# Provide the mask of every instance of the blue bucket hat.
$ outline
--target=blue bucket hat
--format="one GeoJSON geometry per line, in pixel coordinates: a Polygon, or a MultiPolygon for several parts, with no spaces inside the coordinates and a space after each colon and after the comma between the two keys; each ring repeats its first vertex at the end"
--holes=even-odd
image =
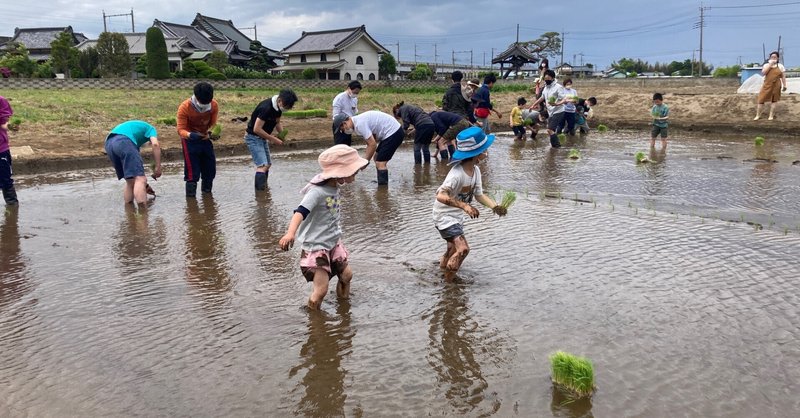
{"type": "Polygon", "coordinates": [[[480,127],[470,127],[463,130],[457,135],[456,142],[456,150],[453,155],[452,160],[456,161],[465,159],[479,155],[491,146],[495,139],[495,135],[491,134],[487,136],[480,127]]]}

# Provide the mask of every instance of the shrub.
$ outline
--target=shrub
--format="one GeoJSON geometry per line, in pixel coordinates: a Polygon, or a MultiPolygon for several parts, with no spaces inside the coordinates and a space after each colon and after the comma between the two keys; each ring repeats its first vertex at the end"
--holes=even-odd
{"type": "Polygon", "coordinates": [[[163,33],[158,27],[149,27],[146,33],[146,52],[147,58],[146,65],[148,78],[159,79],[165,79],[170,78],[170,74],[167,48],[163,33]]]}
{"type": "Polygon", "coordinates": [[[307,68],[302,71],[301,75],[303,79],[310,80],[316,79],[317,76],[317,72],[313,69],[311,68],[307,68]]]}

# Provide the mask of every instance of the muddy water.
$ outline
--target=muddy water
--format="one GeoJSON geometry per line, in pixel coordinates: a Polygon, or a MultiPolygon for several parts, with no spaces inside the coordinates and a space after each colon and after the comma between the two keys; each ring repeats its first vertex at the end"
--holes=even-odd
{"type": "Polygon", "coordinates": [[[500,136],[484,166],[486,189],[516,189],[519,198],[506,219],[484,215],[465,226],[472,249],[457,285],[443,285],[435,262],[445,246],[429,220],[434,193],[448,169],[436,164],[413,170],[409,148],[402,149],[391,163],[391,188],[378,191],[371,170],[343,191],[343,225],[355,275],[350,303],[328,296],[318,316],[302,309],[309,290],[296,267],[299,250],[280,252],[276,246],[300,197],[297,190],[315,173],[317,150],[276,155],[269,193],[255,196],[247,158],[222,162],[213,196],[186,202],[177,166],[153,186],[160,195],[147,214],[128,212],[121,203],[120,185],[107,170],[20,179],[22,206],[0,217],[0,416],[254,416],[463,416],[790,416],[800,409],[800,345],[800,266],[800,189],[797,145],[789,141],[772,141],[759,150],[743,139],[684,137],[672,142],[666,154],[653,153],[653,163],[636,166],[632,154],[648,147],[636,134],[622,132],[567,144],[581,150],[582,159],[570,161],[566,153],[500,136]],[[591,402],[567,403],[550,388],[547,355],[560,348],[590,357],[595,362],[598,391],[591,402]],[[779,162],[742,162],[757,157],[779,162]]]}

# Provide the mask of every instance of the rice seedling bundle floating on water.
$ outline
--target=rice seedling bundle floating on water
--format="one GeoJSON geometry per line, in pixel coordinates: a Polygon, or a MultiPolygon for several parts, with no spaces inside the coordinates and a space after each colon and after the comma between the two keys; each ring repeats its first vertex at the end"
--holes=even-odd
{"type": "Polygon", "coordinates": [[[754,142],[756,146],[761,146],[763,145],[765,140],[764,139],[762,136],[756,136],[754,142]]]}
{"type": "Polygon", "coordinates": [[[644,152],[640,151],[635,154],[635,159],[637,163],[645,163],[649,162],[649,160],[647,156],[644,152]]]}
{"type": "Polygon", "coordinates": [[[597,126],[597,131],[602,133],[608,131],[608,127],[606,125],[602,124],[601,124],[597,126]]]}
{"type": "Polygon", "coordinates": [[[578,159],[581,157],[579,149],[573,148],[569,151],[568,157],[571,159],[578,159]]]}
{"type": "Polygon", "coordinates": [[[578,399],[581,398],[589,397],[593,394],[595,389],[594,382],[594,374],[593,365],[589,359],[561,351],[558,351],[549,357],[551,365],[551,379],[554,385],[569,395],[578,399]]]}

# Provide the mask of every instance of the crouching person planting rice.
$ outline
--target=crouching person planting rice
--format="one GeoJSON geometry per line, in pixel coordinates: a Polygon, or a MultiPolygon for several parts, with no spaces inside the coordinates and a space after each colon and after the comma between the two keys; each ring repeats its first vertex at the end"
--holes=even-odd
{"type": "Polygon", "coordinates": [[[377,172],[377,185],[388,185],[389,174],[387,164],[403,141],[405,134],[399,122],[389,114],[373,110],[352,117],[346,114],[339,114],[334,117],[333,128],[334,133],[342,132],[348,135],[356,133],[363,137],[367,145],[365,157],[368,161],[374,159],[377,172]]]}
{"type": "Polygon", "coordinates": [[[140,147],[150,141],[153,152],[154,162],[154,171],[152,176],[155,180],[162,175],[161,158],[161,151],[155,127],[143,121],[134,120],[121,123],[113,128],[106,138],[105,143],[105,150],[115,170],[118,179],[125,179],[126,183],[124,194],[124,203],[130,203],[135,200],[138,205],[142,205],[146,203],[148,193],[155,195],[147,183],[140,151],[140,147]]]}
{"type": "Polygon", "coordinates": [[[495,139],[494,135],[485,135],[480,127],[471,127],[460,132],[457,137],[456,150],[453,156],[453,165],[442,185],[438,188],[433,210],[434,223],[442,238],[447,241],[447,248],[440,262],[440,267],[445,270],[445,281],[450,282],[454,281],[456,274],[470,250],[463,231],[463,224],[467,217],[477,218],[480,211],[471,205],[473,198],[500,216],[505,216],[507,209],[499,205],[490,197],[483,193],[480,168],[476,165],[487,156],[487,150],[495,139]]]}
{"type": "Polygon", "coordinates": [[[328,149],[317,158],[323,172],[316,175],[303,190],[304,197],[295,210],[286,233],[279,241],[281,249],[285,251],[292,247],[298,232],[301,245],[300,269],[306,280],[313,283],[313,289],[308,301],[308,308],[318,310],[327,292],[330,279],[338,275],[337,296],[341,298],[349,298],[350,283],[353,275],[348,263],[348,252],[341,240],[339,187],[344,184],[352,183],[357,172],[366,167],[369,161],[359,156],[356,150],[340,143],[328,149]]]}

